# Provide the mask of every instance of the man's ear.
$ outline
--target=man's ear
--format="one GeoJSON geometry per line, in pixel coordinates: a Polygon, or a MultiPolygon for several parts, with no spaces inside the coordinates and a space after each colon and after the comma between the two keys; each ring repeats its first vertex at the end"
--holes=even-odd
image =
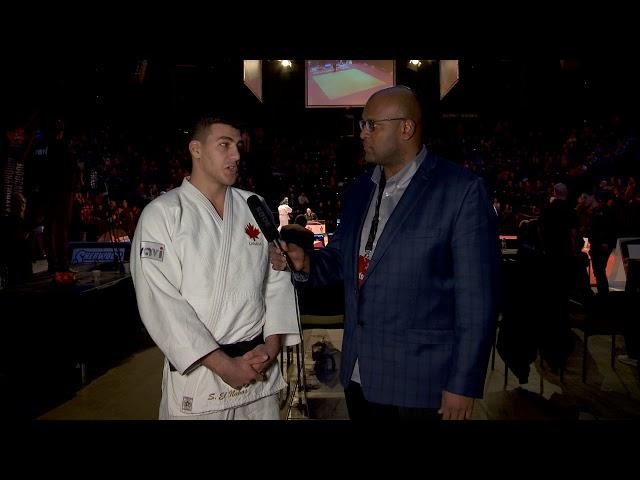
{"type": "Polygon", "coordinates": [[[200,141],[196,140],[191,140],[189,143],[189,150],[193,158],[200,158],[201,154],[201,145],[200,141]]]}
{"type": "Polygon", "coordinates": [[[406,119],[403,123],[403,127],[402,134],[403,139],[408,140],[412,138],[415,135],[416,131],[416,125],[414,121],[410,119],[406,119]]]}

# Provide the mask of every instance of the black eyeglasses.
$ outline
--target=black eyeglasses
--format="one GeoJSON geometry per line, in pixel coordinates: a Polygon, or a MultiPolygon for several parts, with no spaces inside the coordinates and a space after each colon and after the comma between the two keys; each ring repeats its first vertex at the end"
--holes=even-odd
{"type": "Polygon", "coordinates": [[[396,118],[389,118],[378,120],[374,120],[370,119],[366,120],[360,120],[359,122],[359,126],[361,130],[361,131],[365,129],[366,128],[368,132],[370,132],[374,131],[377,123],[388,121],[401,120],[405,120],[407,119],[403,117],[400,117],[396,118]]]}

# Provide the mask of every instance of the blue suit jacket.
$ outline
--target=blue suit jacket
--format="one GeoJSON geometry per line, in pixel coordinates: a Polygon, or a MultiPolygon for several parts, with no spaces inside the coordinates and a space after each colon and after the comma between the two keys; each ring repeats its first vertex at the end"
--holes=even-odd
{"type": "Polygon", "coordinates": [[[366,399],[378,403],[409,407],[434,408],[440,406],[442,390],[474,397],[482,397],[489,353],[495,332],[499,260],[497,219],[481,179],[464,169],[435,155],[428,153],[382,231],[361,289],[357,287],[357,259],[363,222],[376,187],[369,172],[355,181],[345,198],[340,226],[325,249],[312,252],[310,281],[315,285],[343,280],[345,295],[345,328],[343,342],[341,381],[345,387],[349,382],[356,359],[359,363],[362,388],[366,399]]]}

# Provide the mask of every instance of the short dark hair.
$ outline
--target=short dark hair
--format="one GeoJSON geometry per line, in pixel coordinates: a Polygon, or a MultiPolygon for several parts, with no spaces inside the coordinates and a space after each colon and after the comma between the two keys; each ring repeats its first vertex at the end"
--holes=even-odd
{"type": "Polygon", "coordinates": [[[235,116],[225,112],[226,113],[211,113],[200,116],[194,123],[190,133],[191,140],[205,141],[206,133],[209,127],[214,124],[223,124],[232,126],[232,127],[242,131],[246,125],[235,116]]]}

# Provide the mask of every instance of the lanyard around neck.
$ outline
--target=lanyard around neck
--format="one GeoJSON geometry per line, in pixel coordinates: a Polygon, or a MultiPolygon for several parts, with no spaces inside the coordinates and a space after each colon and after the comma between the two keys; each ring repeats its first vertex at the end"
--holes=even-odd
{"type": "Polygon", "coordinates": [[[376,237],[379,221],[379,213],[382,196],[385,188],[386,182],[385,171],[381,168],[381,174],[380,179],[378,185],[378,190],[379,188],[375,210],[374,217],[372,220],[371,226],[367,242],[365,248],[365,252],[371,252],[373,249],[373,244],[376,237]]]}

